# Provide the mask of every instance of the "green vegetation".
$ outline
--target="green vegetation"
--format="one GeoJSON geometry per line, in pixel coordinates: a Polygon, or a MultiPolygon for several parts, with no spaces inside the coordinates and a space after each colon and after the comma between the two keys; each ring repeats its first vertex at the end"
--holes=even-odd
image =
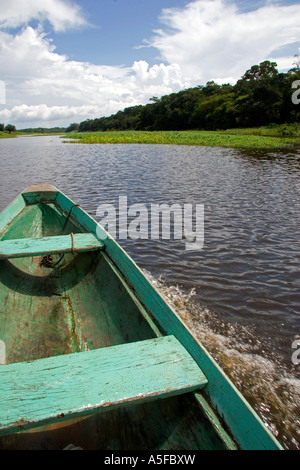
{"type": "Polygon", "coordinates": [[[58,135],[67,132],[67,130],[68,129],[59,127],[49,128],[44,128],[41,127],[37,128],[29,128],[20,130],[21,133],[24,134],[29,134],[48,135],[58,135]]]}
{"type": "Polygon", "coordinates": [[[16,132],[16,127],[14,125],[10,124],[8,124],[4,129],[4,131],[9,133],[10,134],[14,132],[16,132]]]}
{"type": "Polygon", "coordinates": [[[69,134],[64,138],[73,139],[75,143],[92,144],[160,144],[183,145],[215,146],[237,148],[247,148],[268,149],[277,148],[300,144],[300,124],[294,125],[272,126],[250,129],[234,129],[222,131],[113,131],[86,133],[69,134]]]}
{"type": "Polygon", "coordinates": [[[212,81],[203,86],[188,89],[159,98],[153,97],[150,105],[130,107],[111,116],[71,124],[67,130],[69,138],[81,143],[137,143],[217,146],[239,148],[277,148],[300,144],[300,107],[291,100],[295,90],[292,86],[295,81],[300,79],[300,70],[298,66],[286,73],[279,73],[274,62],[266,61],[251,67],[234,86],[229,84],[219,85],[212,81]]]}
{"type": "Polygon", "coordinates": [[[219,85],[212,81],[203,86],[188,89],[159,98],[153,96],[151,104],[131,107],[110,116],[81,122],[79,125],[71,124],[67,132],[131,131],[182,131],[195,130],[210,131],[267,126],[273,123],[274,125],[300,123],[300,105],[295,105],[292,100],[292,96],[295,91],[292,87],[293,83],[300,79],[300,67],[295,68],[286,73],[279,73],[274,62],[266,61],[251,67],[234,86],[229,84],[219,85]]]}
{"type": "MultiPolygon", "coordinates": [[[[68,131],[68,129],[66,128],[57,127],[51,128],[31,128],[19,130],[17,131],[15,126],[11,124],[7,124],[7,125],[0,123],[0,138],[4,138],[15,137],[19,135],[26,135],[30,134],[41,135],[60,135],[68,131]]],[[[76,130],[77,128],[76,127],[72,130],[76,130]]]]}
{"type": "Polygon", "coordinates": [[[13,125],[11,124],[7,124],[5,127],[5,124],[1,123],[0,124],[0,138],[2,138],[15,137],[16,129],[17,128],[13,125]]]}
{"type": "MultiPolygon", "coordinates": [[[[217,146],[239,148],[277,148],[300,144],[300,102],[297,107],[300,94],[293,85],[298,84],[300,80],[300,67],[298,66],[286,73],[279,73],[274,62],[266,61],[251,67],[235,85],[226,84],[219,85],[212,81],[206,84],[161,97],[153,97],[150,104],[130,107],[111,116],[85,120],[79,124],[73,123],[67,128],[43,129],[45,128],[25,129],[19,132],[45,135],[67,133],[68,138],[80,143],[137,143],[217,146]],[[296,102],[292,97],[296,93],[296,102]]],[[[14,126],[0,124],[0,137],[9,137],[8,133],[16,134],[14,126]]]]}
{"type": "Polygon", "coordinates": [[[6,132],[4,132],[0,131],[0,139],[7,138],[11,138],[16,137],[16,133],[10,134],[12,133],[6,132]]]}

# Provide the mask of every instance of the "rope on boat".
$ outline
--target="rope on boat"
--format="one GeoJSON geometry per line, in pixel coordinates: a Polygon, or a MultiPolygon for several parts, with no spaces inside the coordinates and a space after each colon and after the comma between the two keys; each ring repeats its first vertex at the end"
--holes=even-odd
{"type": "Polygon", "coordinates": [[[53,255],[48,255],[44,256],[40,263],[40,266],[52,268],[56,267],[61,261],[63,259],[64,255],[64,253],[63,253],[58,260],[59,261],[54,262],[53,255]]]}
{"type": "Polygon", "coordinates": [[[76,204],[74,204],[71,208],[69,212],[64,225],[62,229],[62,235],[64,231],[70,218],[72,212],[75,207],[80,207],[80,205],[76,204]]]}

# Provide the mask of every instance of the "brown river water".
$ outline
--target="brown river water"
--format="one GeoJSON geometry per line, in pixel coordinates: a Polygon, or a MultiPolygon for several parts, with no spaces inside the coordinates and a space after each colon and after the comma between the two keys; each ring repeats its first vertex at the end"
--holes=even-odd
{"type": "Polygon", "coordinates": [[[38,183],[52,183],[97,219],[96,212],[99,204],[111,204],[118,208],[119,196],[128,196],[128,205],[143,204],[148,207],[153,204],[205,205],[204,248],[194,251],[187,251],[182,240],[123,239],[118,240],[221,366],[286,449],[300,449],[300,363],[300,354],[291,347],[300,337],[300,149],[286,150],[276,152],[235,150],[218,148],[151,145],[87,145],[63,143],[59,137],[21,137],[17,139],[0,140],[0,212],[27,186],[38,183]]]}

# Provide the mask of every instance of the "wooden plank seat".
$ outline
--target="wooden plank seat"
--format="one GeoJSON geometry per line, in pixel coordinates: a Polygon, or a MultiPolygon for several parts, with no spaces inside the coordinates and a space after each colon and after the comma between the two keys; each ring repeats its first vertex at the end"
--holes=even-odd
{"type": "Polygon", "coordinates": [[[104,250],[104,244],[100,241],[91,233],[80,233],[76,234],[39,238],[32,238],[12,240],[6,240],[0,241],[0,260],[14,258],[19,258],[37,256],[49,255],[72,252],[74,253],[100,250],[104,250]]]}
{"type": "Polygon", "coordinates": [[[0,434],[6,434],[43,425],[76,418],[113,407],[135,402],[140,402],[163,398],[201,389],[208,383],[202,371],[186,350],[173,335],[134,343],[130,343],[91,351],[42,359],[28,363],[18,363],[0,366],[0,434]]]}

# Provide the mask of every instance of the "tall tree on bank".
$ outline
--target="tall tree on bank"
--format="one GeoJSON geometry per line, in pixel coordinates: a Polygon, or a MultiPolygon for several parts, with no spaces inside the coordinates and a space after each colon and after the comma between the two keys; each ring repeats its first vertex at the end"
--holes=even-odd
{"type": "Polygon", "coordinates": [[[13,132],[16,132],[16,127],[14,125],[10,124],[9,124],[5,126],[4,130],[10,134],[13,132]]]}

